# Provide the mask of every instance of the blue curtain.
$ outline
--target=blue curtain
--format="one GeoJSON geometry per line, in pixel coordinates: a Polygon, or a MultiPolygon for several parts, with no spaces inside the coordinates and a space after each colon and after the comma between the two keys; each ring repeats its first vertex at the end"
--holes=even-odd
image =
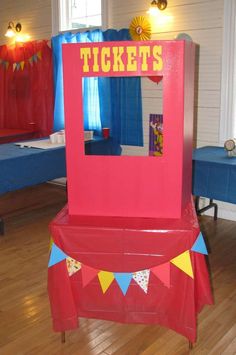
{"type": "MultiPolygon", "coordinates": [[[[62,43],[69,43],[92,42],[99,42],[103,41],[103,35],[101,30],[95,30],[90,32],[79,33],[73,34],[69,32],[68,33],[60,34],[52,38],[52,42],[54,66],[54,88],[55,96],[54,119],[54,131],[64,129],[64,109],[63,86],[62,59],[62,43]]],[[[83,78],[83,98],[84,128],[90,130],[95,130],[101,133],[101,126],[98,84],[98,78],[83,78]]]]}
{"type": "MultiPolygon", "coordinates": [[[[142,108],[141,89],[141,81],[139,77],[104,78],[101,77],[97,78],[83,78],[83,97],[85,128],[95,130],[99,135],[102,127],[110,127],[113,139],[119,144],[143,146],[142,108]]],[[[123,29],[119,31],[110,29],[104,32],[97,30],[89,32],[73,34],[71,33],[60,34],[52,39],[54,58],[55,97],[54,126],[54,130],[59,130],[64,128],[63,83],[62,76],[62,54],[61,47],[62,43],[113,41],[131,40],[127,29],[123,29]]]]}

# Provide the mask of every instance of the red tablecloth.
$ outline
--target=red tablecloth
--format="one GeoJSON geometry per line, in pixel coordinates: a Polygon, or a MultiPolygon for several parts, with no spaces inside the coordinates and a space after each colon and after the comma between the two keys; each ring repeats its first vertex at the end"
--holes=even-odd
{"type": "Polygon", "coordinates": [[[193,206],[189,205],[181,219],[126,218],[112,217],[95,217],[83,216],[73,217],[68,215],[67,206],[62,210],[50,224],[50,228],[53,240],[56,246],[67,255],[85,265],[94,269],[120,273],[133,273],[140,270],[149,270],[158,265],[165,264],[185,251],[189,250],[194,278],[192,278],[170,262],[170,287],[167,287],[150,271],[148,290],[146,294],[136,282],[132,280],[125,296],[116,282],[112,283],[105,293],[102,292],[98,277],[96,277],[83,288],[81,269],[71,276],[69,276],[65,259],[48,268],[48,287],[54,331],[63,331],[76,328],[78,324],[78,317],[106,319],[126,323],[136,323],[159,324],[174,330],[185,336],[193,343],[196,339],[196,320],[197,314],[205,304],[212,304],[212,298],[204,255],[190,250],[199,234],[199,227],[193,206]]]}
{"type": "Polygon", "coordinates": [[[12,142],[15,142],[24,140],[31,139],[35,137],[37,133],[36,130],[32,129],[31,130],[23,129],[0,129],[0,144],[12,142]]]}

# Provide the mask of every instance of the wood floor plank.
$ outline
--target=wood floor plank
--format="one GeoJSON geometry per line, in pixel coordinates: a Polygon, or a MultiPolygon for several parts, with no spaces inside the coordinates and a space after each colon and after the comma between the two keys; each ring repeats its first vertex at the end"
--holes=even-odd
{"type": "Polygon", "coordinates": [[[236,350],[236,337],[234,337],[234,338],[230,343],[225,349],[222,353],[222,355],[235,355],[236,353],[235,348],[236,350]]]}
{"type": "Polygon", "coordinates": [[[236,324],[234,324],[228,331],[224,333],[223,337],[213,346],[209,353],[209,355],[219,354],[223,354],[223,353],[225,350],[225,344],[229,344],[230,347],[232,343],[235,339],[236,333],[236,324]]]}

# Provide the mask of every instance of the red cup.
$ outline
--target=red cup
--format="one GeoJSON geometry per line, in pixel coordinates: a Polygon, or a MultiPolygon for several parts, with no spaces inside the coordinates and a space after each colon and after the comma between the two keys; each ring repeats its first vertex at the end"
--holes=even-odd
{"type": "Polygon", "coordinates": [[[110,132],[110,128],[104,128],[103,127],[102,132],[103,137],[107,139],[108,137],[109,139],[110,132]]]}

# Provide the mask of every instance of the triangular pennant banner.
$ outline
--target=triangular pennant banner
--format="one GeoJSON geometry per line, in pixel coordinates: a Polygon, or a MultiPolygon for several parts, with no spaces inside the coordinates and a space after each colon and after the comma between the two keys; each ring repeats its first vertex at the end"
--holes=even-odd
{"type": "Polygon", "coordinates": [[[86,265],[82,264],[81,270],[82,276],[82,281],[83,287],[87,286],[97,275],[99,271],[99,270],[93,268],[86,265]]]}
{"type": "Polygon", "coordinates": [[[71,276],[81,269],[81,263],[70,257],[67,257],[66,261],[68,273],[70,277],[71,276]]]}
{"type": "Polygon", "coordinates": [[[67,258],[67,255],[59,248],[53,243],[52,247],[49,261],[48,266],[49,267],[50,267],[58,263],[67,258]]]}
{"type": "Polygon", "coordinates": [[[35,61],[36,64],[39,60],[42,60],[42,51],[39,51],[32,56],[31,57],[21,61],[17,63],[13,63],[8,61],[1,58],[0,59],[0,65],[2,65],[6,70],[8,69],[11,64],[13,68],[13,71],[21,69],[22,70],[24,70],[25,64],[27,62],[28,62],[32,65],[33,65],[35,61]]]}
{"type": "Polygon", "coordinates": [[[170,263],[168,262],[163,264],[162,264],[152,268],[151,267],[151,271],[157,278],[161,280],[166,287],[170,288],[170,263]]]}
{"type": "Polygon", "coordinates": [[[115,278],[123,294],[126,295],[128,288],[132,279],[132,273],[114,273],[115,278]]]}
{"type": "Polygon", "coordinates": [[[200,233],[192,247],[191,250],[192,251],[207,255],[208,255],[208,253],[205,243],[202,233],[200,231],[200,233]]]}
{"type": "Polygon", "coordinates": [[[146,294],[148,290],[149,277],[150,273],[150,269],[145,269],[147,270],[144,270],[136,272],[133,273],[133,278],[136,282],[143,290],[146,294]]]}
{"type": "Polygon", "coordinates": [[[103,293],[105,293],[113,281],[114,279],[114,274],[111,272],[104,271],[100,271],[98,274],[98,276],[103,293]]]}
{"type": "Polygon", "coordinates": [[[173,258],[170,262],[180,269],[192,278],[193,278],[193,274],[192,265],[190,257],[190,253],[189,250],[188,250],[183,253],[179,255],[175,258],[173,258]]]}

